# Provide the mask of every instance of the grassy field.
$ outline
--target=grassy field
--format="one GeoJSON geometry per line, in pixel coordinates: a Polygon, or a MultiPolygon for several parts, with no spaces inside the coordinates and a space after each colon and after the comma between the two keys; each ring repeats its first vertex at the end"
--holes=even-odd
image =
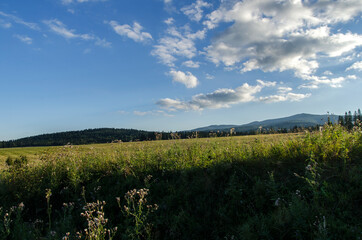
{"type": "Polygon", "coordinates": [[[21,156],[26,156],[29,161],[29,164],[34,165],[41,163],[41,159],[45,159],[50,155],[68,148],[72,149],[78,153],[101,152],[108,155],[115,151],[128,152],[131,154],[145,148],[148,152],[150,149],[165,148],[170,148],[177,142],[183,147],[187,147],[196,143],[204,145],[212,142],[216,142],[223,145],[227,144],[236,145],[234,144],[241,145],[249,144],[255,141],[269,142],[273,142],[292,139],[303,136],[305,134],[297,133],[291,133],[289,134],[257,135],[247,136],[228,137],[204,139],[171,140],[163,141],[138,142],[122,143],[95,144],[71,146],[47,147],[30,147],[8,148],[0,148],[0,170],[6,168],[6,164],[5,162],[8,157],[17,158],[21,156]]]}
{"type": "Polygon", "coordinates": [[[362,197],[362,138],[361,127],[349,132],[338,126],[327,127],[324,131],[310,134],[261,135],[253,136],[105,144],[43,148],[0,149],[0,160],[2,164],[0,184],[0,239],[287,239],[359,239],[362,235],[362,197]],[[18,160],[7,166],[5,162],[8,155],[18,160]],[[21,155],[27,156],[28,161],[22,161],[21,155]]]}
{"type": "Polygon", "coordinates": [[[21,156],[26,156],[32,165],[38,163],[42,155],[46,154],[47,152],[56,150],[58,148],[54,147],[25,147],[23,148],[1,148],[0,151],[0,170],[2,170],[6,168],[6,159],[9,157],[15,158],[19,158],[21,156]]]}

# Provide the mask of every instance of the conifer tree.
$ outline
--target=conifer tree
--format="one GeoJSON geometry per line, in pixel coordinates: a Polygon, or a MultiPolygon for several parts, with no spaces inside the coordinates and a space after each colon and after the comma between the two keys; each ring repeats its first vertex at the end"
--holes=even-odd
{"type": "Polygon", "coordinates": [[[354,111],[353,118],[353,124],[356,125],[357,124],[358,114],[357,116],[357,111],[354,111]]]}
{"type": "Polygon", "coordinates": [[[348,115],[346,112],[346,117],[345,115],[346,119],[345,122],[347,129],[349,129],[349,130],[353,128],[352,115],[351,111],[348,111],[348,115]]]}
{"type": "Polygon", "coordinates": [[[338,119],[338,124],[342,125],[340,126],[345,126],[345,124],[344,120],[342,116],[339,116],[338,119]]]}

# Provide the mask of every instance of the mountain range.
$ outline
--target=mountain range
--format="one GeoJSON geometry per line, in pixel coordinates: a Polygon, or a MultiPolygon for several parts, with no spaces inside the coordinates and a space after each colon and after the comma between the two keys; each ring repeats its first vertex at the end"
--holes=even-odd
{"type": "Polygon", "coordinates": [[[255,131],[261,127],[264,129],[291,129],[296,126],[299,127],[310,127],[318,125],[324,125],[328,121],[328,116],[333,124],[338,121],[338,115],[320,115],[301,113],[303,114],[299,114],[287,117],[272,119],[261,121],[255,121],[247,124],[239,125],[212,125],[204,127],[193,129],[190,131],[228,131],[232,128],[234,128],[236,132],[244,132],[255,131]]]}

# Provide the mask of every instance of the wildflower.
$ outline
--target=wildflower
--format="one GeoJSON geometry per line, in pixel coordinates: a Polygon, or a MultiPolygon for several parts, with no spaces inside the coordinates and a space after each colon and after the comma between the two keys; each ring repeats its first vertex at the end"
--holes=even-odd
{"type": "MultiPolygon", "coordinates": [[[[88,228],[83,230],[83,231],[87,237],[85,238],[88,239],[95,239],[99,237],[101,237],[102,240],[108,233],[110,240],[115,233],[115,230],[108,230],[105,226],[109,220],[105,218],[104,209],[104,205],[106,205],[106,202],[97,200],[97,202],[89,203],[86,204],[83,208],[85,211],[80,215],[86,218],[88,223],[88,228]]],[[[78,238],[81,239],[81,233],[77,233],[78,238]]]]}
{"type": "Polygon", "coordinates": [[[25,206],[23,202],[21,202],[18,207],[19,210],[22,211],[23,211],[23,210],[25,206]]]}
{"type": "Polygon", "coordinates": [[[67,232],[66,235],[61,239],[64,240],[69,240],[70,238],[69,239],[70,233],[71,232],[67,232]]]}
{"type": "Polygon", "coordinates": [[[310,164],[306,166],[306,170],[311,171],[312,170],[312,166],[310,164]]]}

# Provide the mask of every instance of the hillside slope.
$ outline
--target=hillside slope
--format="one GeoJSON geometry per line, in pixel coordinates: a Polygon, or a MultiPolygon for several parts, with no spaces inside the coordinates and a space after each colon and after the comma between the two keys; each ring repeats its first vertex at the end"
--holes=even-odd
{"type": "MultiPolygon", "coordinates": [[[[328,120],[328,115],[318,115],[302,113],[303,114],[299,114],[287,117],[272,119],[261,121],[255,121],[247,124],[239,125],[213,125],[205,127],[194,129],[191,131],[227,131],[231,128],[235,128],[235,131],[240,132],[254,131],[261,127],[265,129],[271,129],[269,128],[278,129],[290,129],[296,126],[299,127],[309,127],[319,125],[324,125],[328,120]]],[[[338,115],[330,115],[330,120],[334,123],[338,121],[338,115]]]]}
{"type": "Polygon", "coordinates": [[[120,140],[126,142],[138,140],[147,140],[154,136],[154,132],[149,132],[140,130],[130,129],[101,128],[96,129],[89,129],[78,131],[73,131],[45,134],[8,141],[0,142],[0,147],[14,147],[37,146],[56,146],[70,144],[78,145],[80,144],[103,143],[111,142],[115,140],[120,140]]]}

